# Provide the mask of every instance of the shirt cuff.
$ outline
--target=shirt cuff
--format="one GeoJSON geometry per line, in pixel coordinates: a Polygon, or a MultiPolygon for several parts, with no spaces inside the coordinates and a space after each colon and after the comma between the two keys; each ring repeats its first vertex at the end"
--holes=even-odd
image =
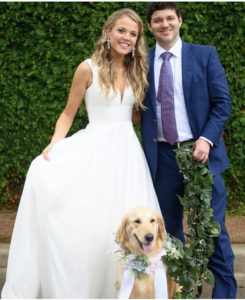
{"type": "Polygon", "coordinates": [[[198,137],[208,142],[211,146],[212,147],[213,147],[213,143],[208,139],[202,136],[198,137]]]}

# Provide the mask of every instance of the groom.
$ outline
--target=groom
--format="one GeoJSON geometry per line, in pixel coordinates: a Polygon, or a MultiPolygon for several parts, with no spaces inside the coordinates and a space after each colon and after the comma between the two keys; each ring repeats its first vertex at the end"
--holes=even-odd
{"type": "Polygon", "coordinates": [[[219,60],[215,47],[186,43],[180,39],[179,32],[182,22],[182,18],[175,2],[153,2],[148,9],[147,19],[149,28],[156,39],[156,46],[149,51],[149,72],[148,76],[149,86],[144,104],[148,108],[142,113],[141,131],[145,152],[166,226],[168,232],[184,241],[182,225],[183,209],[176,195],[183,195],[183,182],[176,163],[174,149],[191,140],[195,141],[193,159],[205,163],[209,159],[209,168],[213,176],[213,192],[211,205],[213,209],[215,220],[221,224],[221,235],[214,239],[215,245],[215,251],[209,262],[209,266],[215,277],[215,285],[213,291],[213,298],[236,298],[236,284],[233,267],[234,255],[232,251],[228,234],[225,225],[226,192],[221,174],[227,168],[229,163],[226,153],[222,132],[229,116],[230,110],[230,97],[225,72],[219,60]]]}

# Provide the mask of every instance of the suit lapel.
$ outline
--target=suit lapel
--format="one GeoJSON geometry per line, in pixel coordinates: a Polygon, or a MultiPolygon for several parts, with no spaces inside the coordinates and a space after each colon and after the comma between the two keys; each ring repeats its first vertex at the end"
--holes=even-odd
{"type": "Polygon", "coordinates": [[[184,98],[187,110],[189,113],[189,104],[190,88],[192,73],[192,48],[190,44],[183,41],[182,42],[182,82],[183,86],[184,98]]]}
{"type": "Polygon", "coordinates": [[[148,75],[149,89],[149,94],[150,100],[152,104],[153,109],[156,115],[156,95],[155,88],[154,71],[154,63],[155,51],[155,47],[149,51],[149,71],[148,75]]]}

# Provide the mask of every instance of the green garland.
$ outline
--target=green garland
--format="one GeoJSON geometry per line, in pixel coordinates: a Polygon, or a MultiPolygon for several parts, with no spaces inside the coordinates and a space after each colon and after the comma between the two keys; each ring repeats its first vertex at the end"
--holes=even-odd
{"type": "Polygon", "coordinates": [[[205,165],[197,161],[193,160],[193,142],[185,144],[176,150],[176,158],[178,167],[183,176],[185,187],[185,192],[183,197],[178,196],[183,207],[188,213],[188,233],[184,233],[190,241],[189,246],[183,246],[182,242],[175,237],[171,237],[171,242],[175,247],[180,256],[167,255],[163,257],[163,261],[168,267],[168,275],[174,277],[176,282],[181,286],[181,291],[175,294],[175,298],[200,298],[202,287],[204,281],[213,286],[214,284],[214,278],[212,273],[207,267],[209,257],[213,254],[214,246],[213,237],[217,237],[220,233],[220,224],[214,220],[213,211],[210,205],[212,197],[212,190],[213,178],[211,173],[205,165]]]}

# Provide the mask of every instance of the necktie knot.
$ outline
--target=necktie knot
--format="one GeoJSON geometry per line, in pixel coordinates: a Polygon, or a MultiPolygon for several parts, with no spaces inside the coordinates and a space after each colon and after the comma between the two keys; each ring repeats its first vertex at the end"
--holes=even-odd
{"type": "Polygon", "coordinates": [[[165,52],[161,54],[161,56],[165,62],[165,60],[169,61],[172,56],[172,53],[168,52],[165,52]]]}

